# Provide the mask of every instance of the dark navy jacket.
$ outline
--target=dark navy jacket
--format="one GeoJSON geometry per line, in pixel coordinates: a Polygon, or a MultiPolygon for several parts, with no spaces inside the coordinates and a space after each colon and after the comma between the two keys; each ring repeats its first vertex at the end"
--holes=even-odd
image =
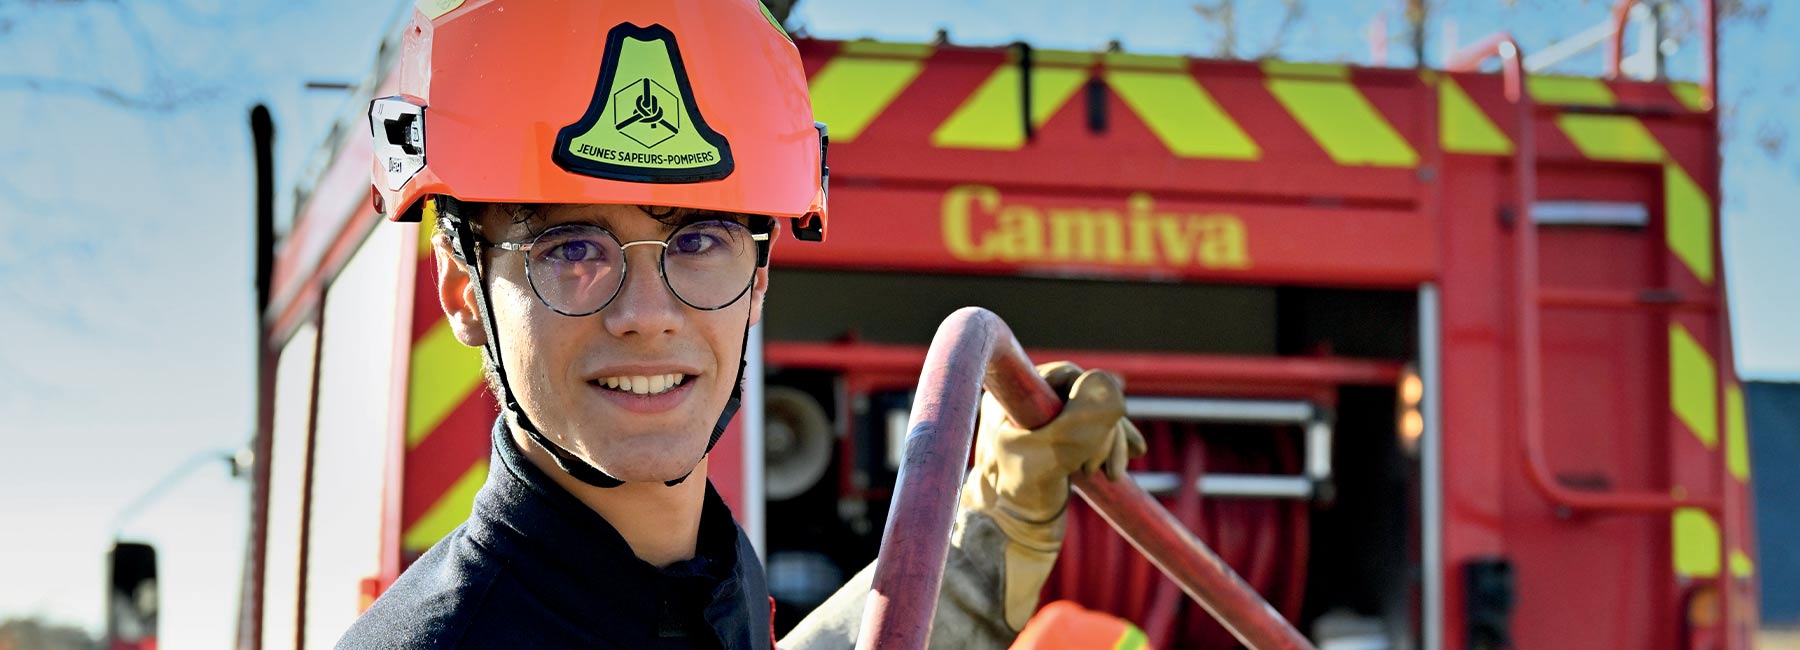
{"type": "Polygon", "coordinates": [[[338,648],[614,648],[624,650],[679,648],[771,649],[771,604],[760,562],[723,501],[708,484],[700,526],[696,559],[659,569],[638,559],[614,528],[531,464],[514,445],[503,420],[495,424],[489,476],[476,497],[470,519],[426,552],[385,592],[339,641],[338,648]]]}

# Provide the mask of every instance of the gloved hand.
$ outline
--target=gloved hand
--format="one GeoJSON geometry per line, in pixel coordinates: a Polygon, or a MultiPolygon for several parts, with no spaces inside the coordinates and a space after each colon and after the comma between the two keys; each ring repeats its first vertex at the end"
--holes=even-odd
{"type": "Polygon", "coordinates": [[[985,397],[978,423],[975,462],[962,491],[962,508],[989,516],[1006,536],[1001,584],[1005,622],[1015,632],[1022,629],[1035,611],[1042,588],[1056,560],[1064,536],[1071,475],[1104,471],[1109,480],[1123,476],[1128,459],[1146,453],[1143,435],[1125,418],[1122,382],[1111,373],[1097,370],[1085,371],[1070,362],[1056,362],[1038,366],[1038,372],[1058,393],[1069,395],[1064,408],[1053,421],[1031,431],[1013,424],[992,394],[985,397]]]}
{"type": "MultiPolygon", "coordinates": [[[[1070,396],[1057,419],[1035,430],[1026,431],[1005,418],[1004,412],[990,395],[984,403],[977,432],[975,464],[964,485],[928,647],[1000,650],[1007,648],[1033,615],[1043,586],[1059,552],[1064,533],[1071,475],[1104,470],[1109,478],[1122,476],[1128,459],[1143,454],[1146,446],[1139,431],[1125,419],[1120,380],[1108,372],[1087,371],[1065,361],[1039,366],[1039,372],[1058,393],[1070,396]]],[[[785,650],[848,650],[854,647],[874,572],[871,563],[783,638],[778,646],[785,650]]]]}

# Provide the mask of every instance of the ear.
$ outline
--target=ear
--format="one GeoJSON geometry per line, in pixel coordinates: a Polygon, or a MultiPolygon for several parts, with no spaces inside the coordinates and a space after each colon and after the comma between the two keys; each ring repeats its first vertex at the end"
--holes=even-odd
{"type": "Polygon", "coordinates": [[[482,326],[482,314],[475,297],[472,275],[466,263],[456,258],[447,235],[439,231],[433,236],[432,243],[435,256],[438,294],[441,306],[458,341],[467,346],[480,347],[486,345],[486,333],[482,326]]]}
{"type": "MultiPolygon", "coordinates": [[[[749,316],[749,322],[753,325],[760,323],[764,299],[769,285],[769,264],[756,270],[750,297],[751,301],[751,312],[749,316]]],[[[781,231],[781,220],[776,218],[769,237],[770,253],[770,264],[772,265],[774,243],[780,239],[781,231]]]]}

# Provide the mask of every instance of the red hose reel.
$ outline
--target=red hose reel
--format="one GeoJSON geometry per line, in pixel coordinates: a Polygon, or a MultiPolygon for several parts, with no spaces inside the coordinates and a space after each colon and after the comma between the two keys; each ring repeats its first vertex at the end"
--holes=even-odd
{"type": "MultiPolygon", "coordinates": [[[[1149,453],[1131,462],[1131,472],[1173,472],[1181,475],[1182,491],[1159,500],[1187,529],[1194,531],[1290,622],[1299,618],[1307,577],[1310,503],[1295,500],[1203,498],[1195,482],[1207,472],[1241,474],[1295,474],[1303,463],[1298,439],[1271,426],[1266,434],[1193,423],[1155,420],[1136,422],[1146,437],[1149,453]]],[[[1066,599],[1131,620],[1142,628],[1156,648],[1228,649],[1241,647],[1231,634],[1167,579],[1082,500],[1072,498],[1064,550],[1043,594],[1045,602],[1066,599]]]]}

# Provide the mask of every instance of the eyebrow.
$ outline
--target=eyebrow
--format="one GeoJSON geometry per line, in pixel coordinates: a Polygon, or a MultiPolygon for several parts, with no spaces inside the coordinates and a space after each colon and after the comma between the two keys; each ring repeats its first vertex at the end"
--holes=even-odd
{"type": "Polygon", "coordinates": [[[670,221],[666,222],[673,229],[703,221],[718,220],[747,223],[751,216],[746,214],[734,212],[696,209],[685,213],[670,217],[670,221]]]}
{"type": "MultiPolygon", "coordinates": [[[[660,234],[667,235],[678,229],[698,222],[718,220],[731,221],[748,226],[753,215],[735,212],[692,208],[676,208],[673,213],[659,217],[646,213],[644,214],[659,223],[660,234]]],[[[567,224],[583,224],[601,228],[610,232],[615,230],[607,216],[593,216],[551,222],[547,218],[540,221],[543,226],[530,229],[532,236],[550,228],[567,224]]],[[[545,212],[537,212],[540,217],[545,212]]]]}

